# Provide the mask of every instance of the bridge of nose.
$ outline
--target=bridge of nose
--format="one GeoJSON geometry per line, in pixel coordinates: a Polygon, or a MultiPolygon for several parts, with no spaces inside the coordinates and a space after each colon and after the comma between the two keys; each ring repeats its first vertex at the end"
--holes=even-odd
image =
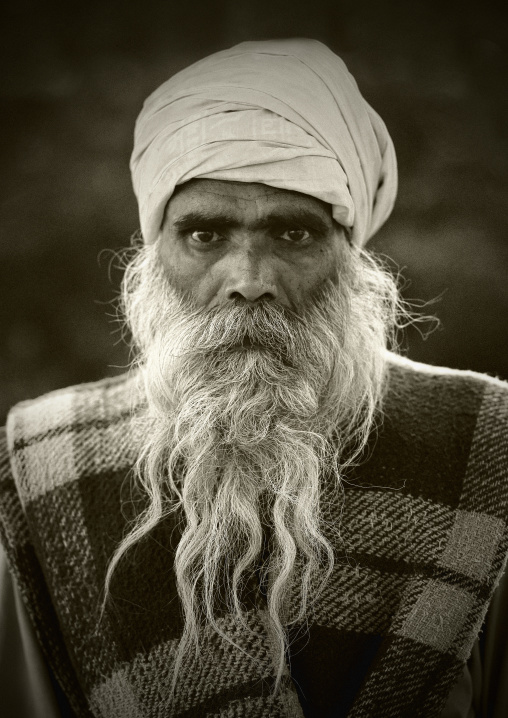
{"type": "Polygon", "coordinates": [[[250,301],[256,301],[262,297],[274,299],[278,298],[277,277],[277,269],[275,259],[271,251],[270,240],[260,232],[242,228],[237,231],[231,239],[231,247],[224,259],[225,293],[226,298],[237,298],[241,296],[250,301]]]}

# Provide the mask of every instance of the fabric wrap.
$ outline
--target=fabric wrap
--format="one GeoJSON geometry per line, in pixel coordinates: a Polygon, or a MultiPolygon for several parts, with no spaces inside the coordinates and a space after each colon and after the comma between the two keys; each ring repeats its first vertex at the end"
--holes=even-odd
{"type": "MultiPolygon", "coordinates": [[[[203,635],[204,653],[200,660],[187,656],[173,701],[168,698],[172,663],[183,626],[171,563],[180,530],[175,516],[167,519],[119,565],[105,617],[99,620],[104,577],[108,559],[131,519],[144,505],[128,478],[137,451],[132,419],[133,378],[122,377],[63,390],[15,407],[8,419],[9,456],[0,457],[0,533],[11,567],[49,663],[77,716],[102,718],[223,717],[262,718],[332,716],[395,718],[438,716],[469,655],[505,565],[508,546],[508,488],[507,484],[508,386],[502,382],[471,373],[444,371],[395,359],[391,361],[383,424],[373,434],[366,458],[348,477],[342,521],[343,544],[336,546],[337,563],[326,590],[314,606],[307,626],[293,627],[288,668],[280,695],[271,697],[275,671],[271,644],[267,634],[265,600],[254,580],[247,602],[249,632],[238,632],[226,614],[218,619],[224,629],[231,632],[244,651],[237,650],[214,635],[203,635]]],[[[340,510],[328,479],[323,476],[323,500],[328,502],[328,521],[336,521],[340,510]]]]}
{"type": "Polygon", "coordinates": [[[177,185],[194,178],[261,183],[310,195],[330,204],[337,222],[350,229],[353,244],[364,245],[391,213],[397,190],[397,170],[393,144],[383,121],[364,99],[342,60],[323,44],[312,39],[247,42],[209,56],[173,76],[148,97],[137,120],[131,166],[132,179],[138,202],[142,233],[146,242],[152,243],[158,236],[166,204],[177,185]]]}

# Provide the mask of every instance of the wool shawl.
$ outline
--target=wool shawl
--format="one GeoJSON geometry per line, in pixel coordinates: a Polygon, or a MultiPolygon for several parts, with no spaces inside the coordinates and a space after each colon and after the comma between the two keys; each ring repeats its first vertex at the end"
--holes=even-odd
{"type": "Polygon", "coordinates": [[[448,695],[461,672],[481,628],[491,597],[504,569],[508,548],[508,492],[507,471],[508,385],[472,372],[444,371],[392,357],[382,415],[362,461],[348,474],[343,505],[333,504],[336,495],[324,476],[322,491],[329,523],[341,521],[342,543],[336,546],[336,564],[324,593],[315,601],[305,626],[291,626],[286,674],[280,691],[273,696],[275,671],[273,649],[266,627],[266,599],[255,585],[246,608],[247,630],[239,630],[228,615],[219,616],[220,625],[236,640],[237,648],[212,633],[203,633],[201,656],[187,655],[173,698],[169,692],[174,657],[182,629],[182,618],[171,561],[182,529],[175,516],[164,520],[123,560],[113,578],[111,599],[101,619],[105,572],[112,553],[146,499],[136,492],[131,470],[136,457],[132,376],[124,376],[61,390],[14,407],[7,423],[8,447],[0,459],[0,525],[2,542],[46,659],[72,710],[80,718],[198,718],[208,716],[259,718],[347,716],[351,718],[439,716],[448,695]]]}

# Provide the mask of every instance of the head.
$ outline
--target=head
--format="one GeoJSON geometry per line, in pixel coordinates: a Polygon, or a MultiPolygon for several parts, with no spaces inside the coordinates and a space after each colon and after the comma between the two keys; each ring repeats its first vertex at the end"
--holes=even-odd
{"type": "MultiPolygon", "coordinates": [[[[334,552],[340,542],[340,517],[325,521],[327,500],[340,497],[345,470],[361,455],[380,409],[384,385],[386,349],[397,320],[397,293],[393,280],[361,247],[359,230],[350,217],[319,194],[251,179],[251,174],[223,178],[219,170],[211,177],[198,174],[173,185],[161,212],[153,204],[153,193],[139,206],[146,227],[152,227],[143,207],[159,213],[157,233],[140,248],[126,270],[123,288],[123,309],[138,352],[136,363],[145,400],[136,476],[149,497],[149,507],[119,548],[109,567],[108,580],[122,554],[169,513],[178,512],[185,528],[176,552],[174,569],[185,618],[185,629],[175,667],[175,680],[182,656],[192,644],[199,651],[203,630],[211,628],[230,641],[219,620],[224,609],[241,624],[246,622],[245,590],[258,568],[267,596],[268,623],[279,647],[279,675],[283,671],[287,625],[303,621],[333,568],[334,552]]],[[[165,163],[172,168],[179,162],[170,156],[165,163]]],[[[168,172],[157,171],[158,185],[168,172]]],[[[228,149],[222,163],[232,165],[228,149]]],[[[375,211],[370,208],[371,228],[375,211]]]]}

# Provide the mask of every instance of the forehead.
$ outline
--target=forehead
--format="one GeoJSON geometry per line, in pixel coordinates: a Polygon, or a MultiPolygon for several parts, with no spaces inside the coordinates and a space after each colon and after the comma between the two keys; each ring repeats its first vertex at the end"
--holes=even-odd
{"type": "Polygon", "coordinates": [[[167,206],[166,215],[176,216],[181,213],[196,209],[223,210],[242,212],[254,212],[270,211],[274,209],[281,211],[298,209],[312,212],[324,219],[332,220],[332,209],[330,205],[316,198],[298,192],[272,187],[259,183],[251,183],[204,179],[194,179],[177,187],[167,206]]]}

